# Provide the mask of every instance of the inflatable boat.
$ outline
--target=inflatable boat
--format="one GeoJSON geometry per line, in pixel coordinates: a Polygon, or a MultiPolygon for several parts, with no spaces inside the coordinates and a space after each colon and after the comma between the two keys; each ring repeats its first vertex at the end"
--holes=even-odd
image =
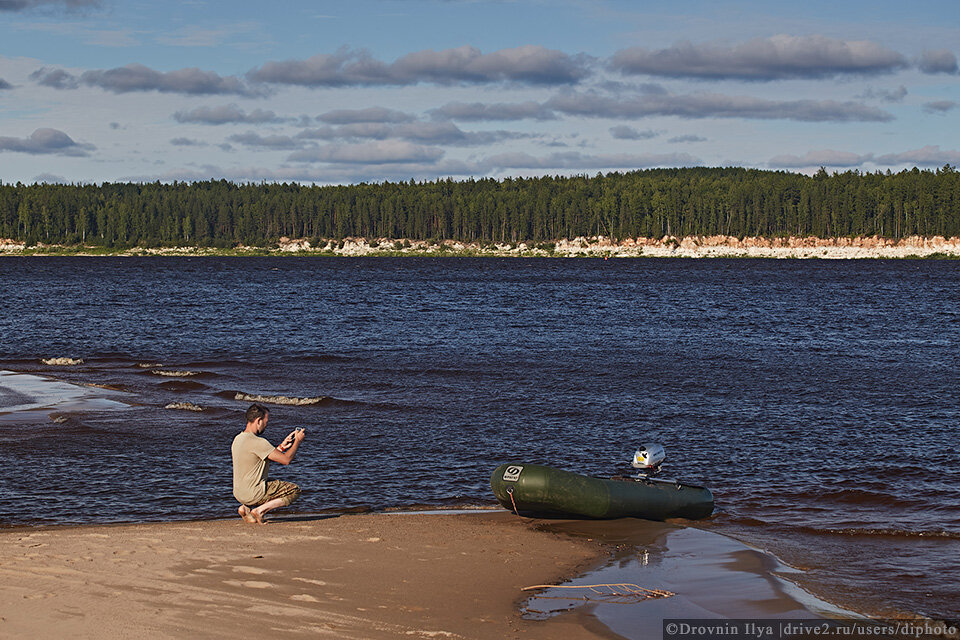
{"type": "Polygon", "coordinates": [[[714,501],[711,491],[707,488],[675,480],[662,479],[642,474],[635,476],[619,476],[608,478],[591,477],[540,465],[512,462],[499,465],[491,474],[491,486],[498,501],[502,506],[521,515],[552,515],[601,519],[632,517],[654,520],[673,518],[698,519],[708,517],[714,510],[714,501]]]}

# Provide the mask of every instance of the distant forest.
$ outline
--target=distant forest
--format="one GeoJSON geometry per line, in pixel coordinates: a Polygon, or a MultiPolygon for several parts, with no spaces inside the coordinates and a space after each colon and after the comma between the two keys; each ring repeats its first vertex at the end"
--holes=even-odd
{"type": "Polygon", "coordinates": [[[712,235],[781,237],[785,236],[848,237],[960,236],[960,173],[948,165],[935,171],[914,169],[897,173],[819,172],[815,176],[738,168],[702,168],[660,169],[592,176],[390,182],[318,187],[289,183],[235,184],[227,181],[142,183],[0,185],[0,236],[33,244],[81,244],[114,247],[151,246],[266,246],[283,237],[340,239],[356,235],[369,238],[450,239],[478,242],[550,242],[563,238],[602,235],[614,238],[712,235]]]}

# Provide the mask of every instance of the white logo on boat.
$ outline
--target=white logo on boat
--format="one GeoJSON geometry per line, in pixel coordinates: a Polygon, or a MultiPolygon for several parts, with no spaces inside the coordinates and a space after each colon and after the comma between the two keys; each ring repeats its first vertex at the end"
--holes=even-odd
{"type": "Polygon", "coordinates": [[[523,466],[513,465],[507,467],[503,475],[503,480],[510,482],[516,481],[518,480],[523,469],[523,466]]]}

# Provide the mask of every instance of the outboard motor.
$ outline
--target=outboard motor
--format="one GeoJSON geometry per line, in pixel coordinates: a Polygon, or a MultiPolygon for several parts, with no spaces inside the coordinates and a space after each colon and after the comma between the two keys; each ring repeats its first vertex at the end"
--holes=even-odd
{"type": "Polygon", "coordinates": [[[661,464],[665,458],[665,451],[662,445],[654,443],[647,443],[640,446],[635,453],[631,465],[632,467],[639,470],[641,475],[656,475],[661,470],[661,464]]]}

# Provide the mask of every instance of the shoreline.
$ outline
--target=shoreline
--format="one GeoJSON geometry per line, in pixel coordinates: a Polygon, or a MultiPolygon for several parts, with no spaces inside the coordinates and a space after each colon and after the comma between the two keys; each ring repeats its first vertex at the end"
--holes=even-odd
{"type": "MultiPolygon", "coordinates": [[[[73,401],[69,408],[103,410],[126,404],[120,403],[104,405],[90,403],[107,402],[101,396],[103,391],[73,383],[66,383],[48,373],[38,374],[0,370],[0,392],[5,388],[10,392],[8,397],[0,396],[0,405],[10,404],[6,407],[0,406],[0,423],[14,419],[23,420],[29,416],[39,421],[58,420],[51,410],[59,408],[58,402],[73,401]],[[47,402],[29,401],[29,397],[38,395],[46,398],[47,402]],[[73,400],[73,394],[80,394],[79,399],[73,400]]],[[[670,544],[660,544],[656,539],[657,532],[672,525],[643,521],[630,521],[627,529],[637,529],[640,533],[622,531],[623,524],[602,522],[567,526],[563,533],[567,535],[579,533],[593,538],[590,542],[603,540],[608,551],[613,547],[624,544],[632,548],[662,548],[668,551],[672,548],[670,544]],[[621,534],[623,539],[616,538],[621,534]]],[[[817,579],[812,576],[805,581],[806,571],[793,571],[791,576],[778,575],[767,567],[762,574],[767,579],[787,580],[804,596],[792,595],[787,599],[806,603],[821,601],[831,603],[836,607],[870,616],[883,615],[868,601],[851,600],[848,596],[837,599],[836,585],[824,589],[823,578],[817,579]]],[[[90,528],[141,527],[164,527],[178,524],[204,526],[206,522],[219,522],[204,516],[196,519],[161,522],[150,520],[93,523],[88,519],[77,522],[39,522],[0,526],[0,536],[15,534],[53,533],[59,536],[66,532],[90,528]]],[[[455,511],[460,515],[485,516],[497,512],[486,505],[459,505],[454,507],[424,504],[366,508],[361,511],[338,510],[294,514],[293,519],[322,520],[342,517],[407,515],[425,511],[432,513],[455,511]]],[[[784,556],[777,552],[776,547],[757,546],[757,541],[698,527],[694,525],[687,530],[699,529],[714,537],[714,542],[702,541],[695,547],[694,554],[708,558],[716,553],[723,540],[733,541],[743,549],[750,549],[756,556],[763,555],[774,559],[782,565],[791,566],[789,555],[784,556]]],[[[920,619],[925,617],[914,609],[894,613],[920,619]]],[[[575,613],[580,621],[595,622],[593,613],[575,613]]],[[[57,359],[57,365],[68,366],[83,363],[79,360],[57,359]]],[[[818,604],[815,609],[828,614],[831,608],[818,604]]],[[[758,617],[755,611],[748,611],[740,617],[758,617]]],[[[541,578],[531,579],[530,584],[550,582],[541,578]]],[[[543,526],[549,530],[554,524],[546,520],[543,526]]],[[[741,611],[750,605],[742,603],[739,607],[741,611]]],[[[645,603],[647,609],[652,609],[655,604],[645,603]]],[[[699,588],[693,581],[687,587],[699,588]]],[[[774,599],[782,595],[776,591],[774,599]]],[[[0,618],[5,616],[0,610],[0,618]]],[[[473,549],[464,549],[468,553],[473,549]]]]}
{"type": "Polygon", "coordinates": [[[541,625],[515,615],[523,585],[564,580],[595,564],[605,553],[602,546],[544,534],[500,516],[375,514],[314,516],[290,514],[260,528],[237,519],[121,525],[85,525],[0,531],[0,540],[9,558],[0,569],[0,634],[28,638],[55,637],[236,637],[253,626],[270,636],[358,638],[445,638],[568,637],[579,639],[614,637],[586,630],[574,617],[541,625]]]}
{"type": "Polygon", "coordinates": [[[267,528],[248,525],[237,519],[117,525],[55,525],[0,530],[0,540],[9,558],[0,569],[0,633],[26,637],[122,635],[135,631],[139,637],[225,637],[249,627],[253,611],[273,612],[262,621],[269,633],[346,638],[429,637],[462,638],[629,638],[632,620],[657,618],[692,616],[818,618],[823,614],[775,584],[778,578],[761,553],[722,535],[669,524],[635,520],[598,523],[521,519],[506,511],[479,509],[476,513],[406,512],[335,515],[280,514],[267,528]],[[609,571],[623,571],[624,560],[639,550],[644,561],[628,580],[646,588],[670,588],[676,595],[623,606],[592,601],[540,620],[520,615],[531,594],[524,587],[607,577],[609,571]]]}
{"type": "Polygon", "coordinates": [[[705,258],[834,259],[960,259],[960,237],[946,238],[939,236],[892,239],[875,236],[850,238],[784,237],[738,237],[718,235],[677,237],[612,239],[604,236],[580,237],[552,242],[479,243],[450,240],[422,240],[350,237],[341,240],[280,238],[278,242],[264,247],[238,246],[231,248],[194,247],[139,247],[120,249],[75,245],[39,245],[28,247],[19,241],[0,239],[0,255],[17,256],[148,257],[267,257],[271,256],[414,257],[500,257],[705,258]]]}

